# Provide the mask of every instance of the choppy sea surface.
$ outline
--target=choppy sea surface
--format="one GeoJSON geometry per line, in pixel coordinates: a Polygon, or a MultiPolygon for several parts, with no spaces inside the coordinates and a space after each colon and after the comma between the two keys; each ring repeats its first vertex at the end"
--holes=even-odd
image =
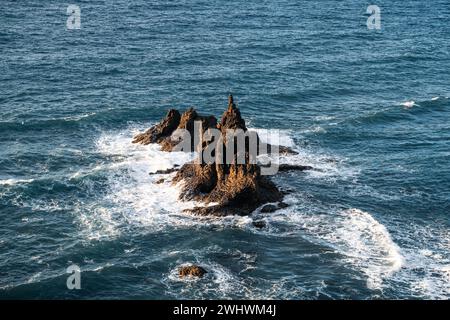
{"type": "Polygon", "coordinates": [[[450,8],[448,0],[376,1],[381,10],[381,30],[367,30],[367,1],[230,0],[158,1],[75,1],[81,8],[81,30],[66,30],[67,2],[53,0],[3,1],[0,19],[0,298],[128,298],[151,299],[197,298],[280,299],[450,299],[450,8]],[[271,214],[254,213],[251,217],[197,218],[181,212],[195,204],[178,202],[178,190],[168,183],[154,184],[161,176],[148,173],[188,161],[194,155],[162,153],[157,146],[131,145],[132,136],[162,119],[168,108],[184,109],[193,105],[204,114],[222,115],[229,92],[233,92],[248,126],[260,132],[279,128],[282,142],[299,151],[299,155],[282,158],[282,162],[314,166],[319,171],[282,173],[273,178],[280,188],[293,190],[286,200],[291,206],[271,214]],[[199,263],[209,271],[203,280],[179,280],[176,268],[187,263],[199,263]],[[81,290],[68,290],[66,268],[74,263],[81,267],[81,290]],[[266,221],[268,228],[256,229],[251,223],[256,218],[266,221]]]}

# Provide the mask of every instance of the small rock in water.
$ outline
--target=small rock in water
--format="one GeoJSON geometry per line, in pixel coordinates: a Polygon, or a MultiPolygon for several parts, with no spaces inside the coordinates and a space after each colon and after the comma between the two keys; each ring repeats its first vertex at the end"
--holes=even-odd
{"type": "Polygon", "coordinates": [[[268,204],[264,206],[263,206],[260,211],[262,213],[271,213],[277,210],[278,208],[278,206],[272,204],[268,204]]]}
{"type": "Polygon", "coordinates": [[[154,183],[158,184],[162,184],[165,180],[166,179],[162,178],[158,180],[154,183]]]}
{"type": "Polygon", "coordinates": [[[266,226],[266,225],[265,221],[259,220],[260,221],[255,221],[253,222],[253,226],[254,226],[259,229],[265,228],[266,226]]]}
{"type": "Polygon", "coordinates": [[[179,276],[180,278],[189,277],[196,277],[200,278],[204,276],[207,272],[205,269],[199,266],[195,265],[190,265],[188,266],[183,266],[179,268],[179,276]]]}

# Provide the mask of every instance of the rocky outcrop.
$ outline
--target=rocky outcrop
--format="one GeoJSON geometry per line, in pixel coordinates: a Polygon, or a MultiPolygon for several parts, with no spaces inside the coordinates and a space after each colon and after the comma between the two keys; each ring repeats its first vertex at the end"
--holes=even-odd
{"type": "Polygon", "coordinates": [[[134,138],[133,143],[138,143],[146,145],[153,143],[161,143],[165,139],[169,137],[178,126],[180,122],[181,117],[179,112],[174,109],[170,109],[165,118],[158,124],[143,133],[139,134],[134,138]]]}
{"type": "MultiPolygon", "coordinates": [[[[266,203],[281,203],[284,195],[268,177],[261,175],[261,167],[254,161],[250,161],[252,156],[249,150],[249,142],[245,139],[245,149],[242,155],[245,159],[244,163],[238,161],[238,152],[234,147],[227,149],[227,129],[241,129],[245,134],[248,130],[239,110],[230,94],[227,109],[223,114],[219,123],[214,116],[201,116],[192,108],[188,109],[182,116],[175,110],[171,110],[163,121],[146,132],[135,137],[133,142],[145,144],[152,143],[159,143],[164,151],[172,151],[179,142],[174,136],[175,129],[184,129],[191,133],[192,141],[190,151],[199,151],[200,155],[214,139],[218,139],[215,143],[222,148],[216,148],[214,155],[214,162],[205,162],[201,157],[195,161],[183,165],[177,172],[173,180],[174,184],[180,183],[182,188],[180,196],[182,200],[193,200],[205,203],[206,206],[198,207],[188,210],[192,213],[200,215],[213,215],[217,216],[236,215],[247,215],[266,203]],[[216,128],[220,130],[220,137],[210,137],[198,142],[194,141],[195,121],[201,121],[203,133],[210,128],[216,128]],[[231,158],[233,161],[224,161],[231,158]]],[[[289,148],[280,146],[279,149],[281,153],[296,153],[289,148]]],[[[283,170],[306,170],[307,167],[284,167],[283,170]]],[[[274,146],[266,145],[269,153],[274,146]]],[[[175,171],[169,169],[167,173],[175,171]]],[[[278,205],[275,210],[282,206],[278,205]]]]}
{"type": "Polygon", "coordinates": [[[191,277],[195,277],[200,278],[204,276],[207,272],[205,269],[199,266],[195,265],[190,265],[188,266],[183,266],[179,268],[179,276],[180,278],[191,277]]]}
{"type": "Polygon", "coordinates": [[[188,210],[194,214],[222,216],[235,214],[240,215],[248,215],[264,203],[281,201],[283,196],[274,183],[266,177],[261,175],[259,166],[255,163],[251,163],[248,147],[245,151],[245,164],[238,164],[236,150],[227,150],[226,129],[240,129],[246,132],[247,128],[239,110],[234,103],[232,95],[230,96],[227,110],[223,114],[217,127],[222,134],[217,144],[222,144],[222,153],[218,151],[215,155],[216,159],[226,159],[229,152],[234,160],[228,164],[223,160],[210,164],[201,162],[185,164],[178,172],[174,179],[174,183],[183,182],[181,196],[182,200],[196,200],[207,204],[214,203],[213,205],[188,210]]]}
{"type": "Polygon", "coordinates": [[[258,221],[253,221],[252,223],[254,227],[258,229],[262,229],[266,227],[267,226],[265,221],[261,220],[256,220],[258,221]]]}
{"type": "Polygon", "coordinates": [[[186,151],[195,151],[194,136],[194,123],[197,121],[201,122],[203,131],[204,131],[210,128],[215,128],[217,124],[217,119],[213,116],[204,116],[198,115],[196,111],[192,108],[191,108],[181,115],[177,110],[171,109],[163,120],[159,123],[145,132],[134,137],[133,143],[137,143],[147,145],[151,143],[157,143],[161,145],[163,151],[172,151],[176,145],[177,146],[180,141],[173,133],[178,129],[183,129],[188,131],[192,138],[190,150],[183,150],[186,151]]]}

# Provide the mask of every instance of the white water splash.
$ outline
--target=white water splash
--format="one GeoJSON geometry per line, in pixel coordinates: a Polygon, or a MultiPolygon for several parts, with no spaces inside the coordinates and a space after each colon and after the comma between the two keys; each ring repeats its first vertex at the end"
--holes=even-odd
{"type": "Polygon", "coordinates": [[[402,102],[402,106],[404,106],[406,108],[411,108],[416,105],[415,101],[411,100],[412,101],[407,101],[403,103],[402,102]]]}

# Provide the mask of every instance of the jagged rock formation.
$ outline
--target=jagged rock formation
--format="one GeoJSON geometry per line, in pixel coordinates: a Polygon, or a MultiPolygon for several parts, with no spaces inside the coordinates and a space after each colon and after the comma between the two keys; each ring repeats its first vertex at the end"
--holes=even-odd
{"type": "MultiPolygon", "coordinates": [[[[248,131],[240,112],[230,94],[227,109],[222,116],[219,123],[214,116],[199,116],[193,108],[186,111],[181,117],[177,110],[170,110],[166,117],[163,121],[142,134],[137,135],[132,143],[159,143],[164,151],[172,151],[178,142],[171,136],[176,129],[187,129],[194,140],[194,121],[201,121],[203,133],[210,128],[218,128],[221,133],[216,143],[222,147],[216,149],[213,163],[206,162],[202,159],[185,164],[178,171],[173,180],[173,184],[182,183],[182,189],[180,199],[185,200],[195,200],[208,205],[188,210],[194,214],[219,216],[232,215],[248,215],[263,204],[281,202],[284,195],[268,177],[261,175],[261,169],[255,161],[251,161],[248,142],[246,139],[244,159],[244,164],[238,164],[238,154],[234,147],[230,151],[227,147],[227,129],[241,129],[244,133],[248,131]],[[232,162],[226,162],[227,156],[233,158],[232,162]]],[[[204,152],[209,143],[213,142],[214,137],[210,137],[208,141],[200,141],[197,145],[191,143],[192,147],[190,151],[204,152]]],[[[296,153],[287,147],[280,147],[280,152],[291,153],[296,153]]],[[[300,170],[310,169],[298,166],[294,168],[282,168],[286,170],[296,169],[300,170]]],[[[266,145],[269,153],[273,146],[266,145]]],[[[279,204],[275,209],[281,208],[285,204],[279,204]]]]}
{"type": "Polygon", "coordinates": [[[145,132],[137,135],[134,139],[132,143],[138,143],[146,145],[153,143],[161,143],[165,139],[169,137],[178,126],[180,122],[181,117],[178,111],[174,109],[170,109],[167,114],[165,118],[158,124],[154,126],[145,132]]]}
{"type": "Polygon", "coordinates": [[[224,161],[217,161],[213,164],[205,163],[188,163],[183,166],[174,178],[174,183],[183,182],[181,198],[185,200],[194,200],[206,203],[215,203],[214,205],[203,207],[197,207],[191,210],[194,214],[223,216],[232,214],[247,215],[264,203],[281,201],[283,196],[274,183],[266,177],[261,175],[259,166],[255,163],[251,163],[248,148],[245,149],[245,164],[237,164],[237,155],[235,150],[228,150],[226,143],[226,129],[240,129],[246,132],[245,122],[242,118],[239,110],[234,103],[233,96],[229,96],[228,108],[223,115],[217,127],[222,133],[219,144],[222,144],[222,153],[218,151],[215,159],[226,159],[226,154],[230,152],[233,156],[233,161],[228,164],[224,161]]]}

